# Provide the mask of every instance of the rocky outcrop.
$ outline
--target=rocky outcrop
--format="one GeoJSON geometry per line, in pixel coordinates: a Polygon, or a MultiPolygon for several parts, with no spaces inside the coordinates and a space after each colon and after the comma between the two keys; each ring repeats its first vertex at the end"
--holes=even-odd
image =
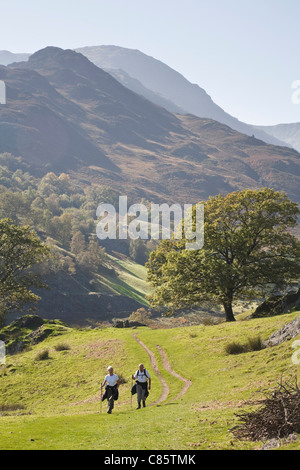
{"type": "Polygon", "coordinates": [[[134,328],[146,326],[145,324],[139,322],[126,320],[117,320],[114,324],[113,326],[116,328],[134,328]]]}
{"type": "Polygon", "coordinates": [[[284,295],[279,295],[273,296],[265,300],[255,311],[252,315],[252,318],[260,318],[267,317],[289,313],[295,308],[300,307],[300,287],[297,292],[293,291],[288,293],[284,295]]]}
{"type": "Polygon", "coordinates": [[[7,353],[11,355],[17,354],[34,345],[40,343],[50,336],[53,335],[59,335],[68,328],[68,325],[59,320],[46,320],[36,315],[25,315],[4,328],[0,332],[0,340],[5,342],[7,353]]]}
{"type": "Polygon", "coordinates": [[[296,319],[289,323],[285,325],[280,329],[273,333],[269,338],[264,344],[267,346],[276,346],[284,342],[285,341],[290,340],[300,334],[300,316],[296,318],[296,319]]]}

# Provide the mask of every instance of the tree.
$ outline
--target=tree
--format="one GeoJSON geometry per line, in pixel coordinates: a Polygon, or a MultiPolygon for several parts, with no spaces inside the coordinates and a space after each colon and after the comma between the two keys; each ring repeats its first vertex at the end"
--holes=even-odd
{"type": "Polygon", "coordinates": [[[0,194],[0,218],[4,218],[8,217],[13,220],[14,223],[18,223],[27,218],[27,222],[31,214],[30,209],[30,204],[21,192],[17,192],[5,191],[0,194]]]}
{"type": "Polygon", "coordinates": [[[73,236],[71,241],[70,248],[71,252],[77,255],[85,251],[86,249],[86,245],[85,238],[81,231],[77,231],[73,236]]]}
{"type": "Polygon", "coordinates": [[[0,322],[4,322],[5,316],[8,312],[16,309],[20,309],[28,303],[37,302],[40,298],[32,292],[31,288],[41,288],[45,286],[39,274],[35,273],[31,268],[38,264],[48,256],[49,250],[41,241],[35,233],[27,226],[23,227],[15,225],[10,219],[0,219],[0,322]]]}
{"type": "Polygon", "coordinates": [[[72,221],[71,217],[68,213],[64,213],[59,216],[55,216],[49,220],[49,224],[46,228],[49,235],[61,243],[63,247],[68,248],[71,241],[72,233],[72,221]]]}
{"type": "Polygon", "coordinates": [[[129,254],[131,258],[139,264],[144,265],[148,259],[147,248],[146,243],[140,239],[135,240],[131,239],[129,245],[129,254]]]}
{"type": "Polygon", "coordinates": [[[77,254],[76,258],[81,268],[87,271],[94,272],[98,272],[101,266],[105,264],[106,260],[106,256],[105,249],[99,245],[98,239],[92,235],[89,239],[89,242],[85,250],[77,254]]]}
{"type": "Polygon", "coordinates": [[[142,324],[149,325],[151,322],[151,310],[147,310],[143,307],[136,310],[136,311],[131,313],[128,320],[131,322],[137,322],[142,324]]]}
{"type": "Polygon", "coordinates": [[[227,321],[234,321],[233,302],[240,298],[250,298],[263,295],[267,289],[282,287],[300,278],[300,241],[287,230],[297,225],[297,219],[300,212],[297,204],[290,201],[286,195],[271,189],[264,188],[260,190],[249,190],[211,197],[205,204],[205,223],[204,227],[205,239],[204,249],[198,250],[185,250],[185,240],[164,240],[155,251],[151,253],[148,264],[148,279],[155,289],[151,299],[153,306],[165,305],[172,312],[182,308],[198,306],[204,301],[213,301],[223,306],[227,321]]]}

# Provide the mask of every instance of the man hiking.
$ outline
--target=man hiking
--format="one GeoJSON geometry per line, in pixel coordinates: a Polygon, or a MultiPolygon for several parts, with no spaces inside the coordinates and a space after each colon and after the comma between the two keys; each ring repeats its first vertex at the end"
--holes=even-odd
{"type": "Polygon", "coordinates": [[[114,374],[113,368],[114,367],[110,366],[107,369],[108,373],[105,377],[103,382],[101,385],[101,390],[106,384],[105,391],[106,389],[104,396],[103,394],[102,400],[103,402],[106,398],[107,399],[108,405],[108,409],[107,414],[111,414],[114,407],[114,401],[119,398],[118,397],[118,388],[120,384],[120,382],[119,378],[117,374],[114,374]]]}
{"type": "Polygon", "coordinates": [[[136,375],[132,375],[132,379],[137,381],[136,382],[136,386],[137,398],[138,405],[137,409],[141,409],[141,402],[143,403],[143,407],[147,406],[146,405],[146,399],[148,395],[148,390],[152,389],[151,388],[151,378],[149,372],[145,369],[143,364],[140,364],[138,369],[135,374],[136,375]],[[148,380],[149,382],[149,387],[148,384],[148,380]]]}

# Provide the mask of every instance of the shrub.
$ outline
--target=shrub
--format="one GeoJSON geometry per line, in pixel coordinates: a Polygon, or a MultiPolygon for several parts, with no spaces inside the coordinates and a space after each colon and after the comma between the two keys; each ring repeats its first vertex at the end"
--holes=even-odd
{"type": "Polygon", "coordinates": [[[262,340],[260,336],[257,337],[249,338],[248,339],[247,344],[237,343],[239,342],[234,341],[230,343],[225,346],[225,352],[228,354],[240,354],[253,351],[259,351],[265,348],[264,347],[262,340]]]}
{"type": "Polygon", "coordinates": [[[140,308],[134,312],[129,316],[129,322],[136,322],[147,325],[148,327],[151,323],[151,311],[146,309],[142,307],[143,308],[140,308]]]}
{"type": "Polygon", "coordinates": [[[53,347],[57,351],[65,351],[70,350],[70,346],[67,344],[64,343],[60,343],[53,347]]]}
{"type": "Polygon", "coordinates": [[[204,317],[201,321],[201,323],[205,326],[214,326],[216,324],[216,320],[212,317],[211,317],[207,316],[209,317],[204,317]]]}
{"type": "Polygon", "coordinates": [[[4,412],[15,411],[24,409],[24,406],[20,404],[4,404],[0,405],[0,412],[4,412]]]}
{"type": "Polygon", "coordinates": [[[44,350],[44,351],[39,352],[35,358],[36,361],[40,361],[49,359],[49,352],[48,350],[44,350]]]}
{"type": "Polygon", "coordinates": [[[259,351],[265,348],[264,347],[262,340],[260,336],[252,338],[248,338],[248,342],[249,350],[252,351],[259,351]]]}
{"type": "Polygon", "coordinates": [[[243,353],[247,351],[246,347],[242,344],[235,341],[234,341],[230,343],[228,343],[225,347],[225,352],[228,354],[235,355],[243,353]]]}
{"type": "Polygon", "coordinates": [[[189,335],[190,338],[194,338],[198,336],[196,333],[194,333],[190,332],[189,335]]]}

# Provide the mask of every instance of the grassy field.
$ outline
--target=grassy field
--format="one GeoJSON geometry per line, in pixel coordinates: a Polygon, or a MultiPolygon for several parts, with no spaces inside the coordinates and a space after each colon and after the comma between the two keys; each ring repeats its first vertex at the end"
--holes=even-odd
{"type": "Polygon", "coordinates": [[[151,289],[146,281],[146,269],[145,267],[134,262],[127,257],[119,255],[114,257],[111,253],[108,257],[110,267],[114,269],[115,273],[110,275],[106,273],[103,275],[97,273],[96,278],[99,291],[105,293],[128,296],[147,306],[150,305],[146,297],[150,294],[151,289]]]}
{"type": "MultiPolygon", "coordinates": [[[[298,316],[300,312],[266,319],[245,320],[245,315],[241,315],[236,323],[152,330],[148,328],[128,329],[60,329],[42,343],[23,353],[7,357],[6,368],[0,372],[0,449],[67,449],[143,450],[260,449],[262,442],[238,441],[229,430],[237,423],[236,412],[255,408],[254,401],[261,397],[261,390],[275,388],[282,375],[287,379],[297,375],[300,369],[291,360],[294,352],[291,340],[277,347],[235,355],[228,355],[225,351],[225,346],[232,341],[246,343],[249,337],[254,338],[260,335],[264,341],[276,330],[298,316]],[[105,375],[107,365],[112,365],[125,382],[120,388],[120,396],[112,415],[107,415],[105,401],[101,410],[99,385],[105,375]],[[142,361],[152,376],[153,384],[146,408],[136,411],[135,396],[131,405],[131,375],[142,361]],[[169,387],[169,394],[166,400],[158,405],[150,405],[161,397],[162,387],[161,382],[151,366],[147,352],[133,338],[134,333],[155,355],[158,367],[169,387]],[[192,385],[180,399],[175,399],[184,384],[165,370],[157,345],[162,346],[174,370],[182,376],[192,381],[192,385]],[[46,348],[49,352],[49,360],[37,361],[37,355],[46,348]],[[57,350],[57,346],[62,344],[70,349],[57,350]]],[[[286,444],[282,441],[281,449],[299,449],[300,443],[286,444]]]]}

